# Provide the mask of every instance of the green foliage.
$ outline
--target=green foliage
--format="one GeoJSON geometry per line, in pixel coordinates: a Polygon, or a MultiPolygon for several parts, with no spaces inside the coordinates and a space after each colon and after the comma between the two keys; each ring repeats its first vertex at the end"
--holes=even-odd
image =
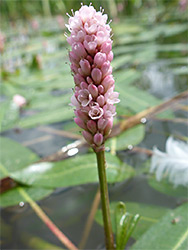
{"type": "MultiPolygon", "coordinates": [[[[168,209],[163,207],[150,205],[139,203],[129,202],[125,202],[126,210],[126,211],[132,215],[136,214],[140,214],[140,219],[135,229],[132,234],[132,238],[138,239],[154,224],[159,221],[162,216],[168,211],[168,209]]],[[[116,232],[115,212],[117,204],[119,203],[113,201],[110,205],[110,211],[112,223],[113,231],[116,232]]],[[[95,219],[101,226],[103,223],[101,210],[98,210],[95,217],[95,219]]]]}
{"type": "MultiPolygon", "coordinates": [[[[55,163],[51,162],[44,162],[31,165],[27,167],[20,171],[11,174],[12,178],[22,183],[35,186],[52,188],[59,187],[68,187],[83,184],[89,183],[98,182],[97,164],[95,154],[87,154],[82,156],[78,156],[59,162],[55,163]]],[[[134,172],[133,168],[126,164],[121,162],[117,157],[110,154],[106,154],[107,162],[107,178],[109,183],[113,183],[122,181],[133,176],[134,172]]]]}
{"type": "Polygon", "coordinates": [[[38,160],[38,156],[31,151],[20,144],[16,142],[4,137],[0,137],[1,149],[0,166],[0,170],[1,178],[4,178],[10,176],[10,174],[18,170],[22,169],[32,163],[38,160]]]}
{"type": "Polygon", "coordinates": [[[188,192],[187,188],[182,186],[174,187],[172,184],[165,180],[160,181],[160,182],[155,179],[153,176],[148,178],[148,184],[153,188],[160,192],[170,196],[172,196],[184,198],[188,198],[188,192]]]}
{"type": "Polygon", "coordinates": [[[45,197],[50,195],[53,191],[53,189],[49,189],[37,187],[18,186],[8,191],[1,194],[0,201],[0,206],[2,207],[6,207],[15,205],[19,205],[20,202],[26,202],[26,200],[22,195],[21,190],[24,190],[28,195],[31,199],[36,200],[40,200],[45,197]]]}
{"type": "Polygon", "coordinates": [[[126,149],[129,145],[136,145],[142,141],[144,137],[145,133],[145,126],[141,124],[140,124],[122,133],[117,137],[110,139],[106,142],[106,146],[114,150],[115,151],[122,150],[126,149]]]}
{"type": "Polygon", "coordinates": [[[126,210],[125,204],[123,202],[119,202],[116,207],[115,210],[115,215],[116,233],[116,249],[119,250],[124,249],[126,244],[130,237],[138,222],[140,218],[140,217],[138,214],[134,215],[130,215],[126,210]]]}
{"type": "Polygon", "coordinates": [[[172,249],[174,250],[187,249],[188,241],[188,229],[187,222],[188,218],[187,214],[188,208],[188,203],[185,204],[179,207],[174,210],[168,212],[159,222],[154,225],[135,243],[131,249],[134,250],[139,249],[172,249]]]}

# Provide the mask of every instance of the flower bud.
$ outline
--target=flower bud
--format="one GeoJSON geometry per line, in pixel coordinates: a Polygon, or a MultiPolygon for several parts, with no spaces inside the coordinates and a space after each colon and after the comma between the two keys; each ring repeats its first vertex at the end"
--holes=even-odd
{"type": "Polygon", "coordinates": [[[104,135],[107,136],[109,135],[113,126],[113,118],[112,118],[110,119],[109,119],[106,126],[104,130],[104,135]]]}
{"type": "Polygon", "coordinates": [[[77,118],[74,118],[75,123],[81,128],[86,129],[87,131],[87,127],[83,121],[84,120],[79,119],[81,118],[75,117],[77,118]]]}
{"type": "Polygon", "coordinates": [[[86,76],[89,75],[90,75],[91,69],[90,63],[85,59],[79,61],[81,62],[79,63],[83,72],[86,76]]]}
{"type": "Polygon", "coordinates": [[[102,107],[104,105],[105,101],[105,99],[103,95],[101,95],[97,97],[97,103],[102,107]]]}
{"type": "Polygon", "coordinates": [[[99,52],[95,55],[94,60],[94,62],[97,66],[98,67],[100,68],[106,60],[106,54],[104,53],[99,52]]]}
{"type": "Polygon", "coordinates": [[[91,73],[92,78],[95,84],[98,84],[96,85],[100,84],[102,78],[102,74],[101,70],[97,69],[99,68],[94,68],[91,73]]]}
{"type": "Polygon", "coordinates": [[[78,42],[76,44],[75,42],[72,46],[72,50],[74,54],[75,53],[79,58],[83,58],[87,56],[87,54],[83,45],[81,44],[83,43],[78,42]]]}
{"type": "Polygon", "coordinates": [[[103,75],[103,77],[107,75],[110,68],[110,62],[108,61],[106,62],[104,62],[101,68],[101,71],[103,75]]]}
{"type": "Polygon", "coordinates": [[[88,87],[88,89],[94,99],[95,98],[98,96],[98,89],[94,84],[90,84],[88,87]]]}
{"type": "Polygon", "coordinates": [[[112,49],[112,43],[108,41],[104,43],[103,43],[101,47],[101,52],[108,54],[112,49]]]}
{"type": "Polygon", "coordinates": [[[113,53],[114,52],[110,51],[107,56],[108,61],[110,61],[110,63],[113,59],[113,53]]]}
{"type": "Polygon", "coordinates": [[[93,138],[92,134],[87,131],[84,130],[82,133],[83,136],[87,142],[91,145],[93,142],[93,138]]]}
{"type": "Polygon", "coordinates": [[[97,146],[101,146],[103,142],[103,135],[100,133],[96,133],[94,136],[94,142],[97,146]]]}
{"type": "Polygon", "coordinates": [[[101,84],[103,85],[105,92],[110,88],[111,88],[111,87],[114,83],[114,79],[112,75],[109,75],[105,77],[101,84]]]}
{"type": "Polygon", "coordinates": [[[100,94],[104,94],[104,87],[101,85],[98,86],[98,91],[100,94]]]}
{"type": "Polygon", "coordinates": [[[91,133],[92,131],[92,135],[93,134],[97,132],[97,129],[96,122],[92,120],[89,120],[87,123],[87,127],[90,131],[91,133]]]}
{"type": "Polygon", "coordinates": [[[76,74],[75,76],[74,74],[74,80],[76,85],[80,85],[80,83],[85,81],[85,80],[80,74],[76,74]]]}

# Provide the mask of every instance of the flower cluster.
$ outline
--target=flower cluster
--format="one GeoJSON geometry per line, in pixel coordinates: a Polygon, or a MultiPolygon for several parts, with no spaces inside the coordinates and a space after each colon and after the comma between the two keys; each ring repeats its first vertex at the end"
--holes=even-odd
{"type": "Polygon", "coordinates": [[[83,5],[80,10],[73,13],[73,17],[69,16],[69,24],[66,25],[71,34],[67,39],[73,50],[69,52],[69,56],[71,64],[71,70],[74,74],[75,90],[71,100],[72,105],[75,106],[76,124],[84,130],[83,135],[87,142],[96,150],[102,148],[103,145],[106,138],[110,133],[113,125],[113,118],[116,114],[116,108],[114,104],[119,102],[119,93],[114,92],[114,79],[112,75],[112,71],[111,62],[113,58],[111,34],[111,29],[107,21],[107,16],[102,10],[97,12],[92,5],[89,6],[83,5]]]}

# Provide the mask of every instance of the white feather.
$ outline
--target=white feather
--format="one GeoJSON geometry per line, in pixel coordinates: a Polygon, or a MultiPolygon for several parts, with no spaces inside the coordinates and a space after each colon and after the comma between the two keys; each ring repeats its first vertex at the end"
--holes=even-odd
{"type": "Polygon", "coordinates": [[[151,161],[151,165],[150,172],[152,173],[156,172],[156,178],[159,182],[163,177],[168,177],[170,182],[177,186],[179,185],[188,186],[188,143],[187,143],[180,141],[175,140],[171,137],[169,137],[166,142],[166,153],[162,152],[155,147],[154,148],[152,157],[151,161]]]}

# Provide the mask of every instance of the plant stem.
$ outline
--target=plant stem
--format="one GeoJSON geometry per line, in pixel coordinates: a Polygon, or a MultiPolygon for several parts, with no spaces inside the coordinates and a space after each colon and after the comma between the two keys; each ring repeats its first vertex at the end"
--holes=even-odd
{"type": "Polygon", "coordinates": [[[59,229],[50,219],[44,212],[37,204],[27,193],[24,189],[20,187],[18,190],[19,190],[19,192],[22,196],[27,201],[38,216],[46,225],[51,231],[68,249],[73,250],[78,250],[78,248],[62,233],[59,229]]]}
{"type": "Polygon", "coordinates": [[[79,245],[79,249],[84,249],[85,246],[87,242],[88,238],[89,235],[93,224],[94,218],[100,202],[100,192],[99,187],[98,189],[93,202],[92,205],[91,210],[87,219],[87,220],[83,233],[82,238],[79,245]]]}
{"type": "Polygon", "coordinates": [[[109,199],[107,182],[106,175],[106,167],[105,154],[103,149],[102,151],[98,152],[96,152],[98,168],[99,181],[100,185],[101,200],[103,217],[104,229],[105,233],[106,249],[109,250],[113,250],[115,249],[111,222],[109,204],[109,199]]]}

